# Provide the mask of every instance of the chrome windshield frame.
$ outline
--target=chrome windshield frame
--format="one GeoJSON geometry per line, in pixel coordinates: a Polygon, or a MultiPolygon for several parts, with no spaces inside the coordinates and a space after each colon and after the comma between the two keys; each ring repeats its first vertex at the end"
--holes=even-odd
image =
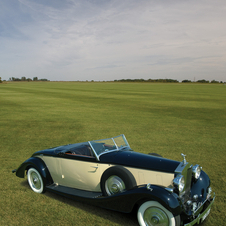
{"type": "Polygon", "coordinates": [[[97,160],[100,161],[99,157],[104,154],[111,152],[113,152],[121,150],[127,147],[127,148],[131,148],[130,147],[126,139],[124,134],[122,134],[111,138],[103,139],[98,140],[88,141],[88,143],[93,151],[94,154],[97,160]],[[98,154],[94,147],[92,143],[98,143],[106,141],[109,141],[112,140],[116,148],[112,150],[110,150],[104,149],[106,150],[98,154]],[[122,138],[124,142],[124,144],[119,147],[118,143],[117,145],[117,140],[114,140],[120,137],[122,137],[122,138]]]}
{"type": "Polygon", "coordinates": [[[95,156],[98,161],[100,161],[99,158],[99,157],[96,152],[90,141],[88,141],[89,144],[91,148],[92,149],[95,156]]]}

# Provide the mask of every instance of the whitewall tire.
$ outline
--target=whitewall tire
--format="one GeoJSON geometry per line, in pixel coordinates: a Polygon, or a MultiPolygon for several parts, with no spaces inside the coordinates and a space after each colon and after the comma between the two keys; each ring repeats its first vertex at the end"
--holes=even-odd
{"type": "Polygon", "coordinates": [[[34,168],[30,168],[27,173],[27,176],[28,182],[32,190],[37,193],[43,193],[44,191],[44,185],[42,177],[38,171],[34,168]]]}
{"type": "Polygon", "coordinates": [[[146,201],[148,202],[144,202],[139,208],[137,214],[138,221],[140,226],[155,226],[159,225],[164,226],[176,226],[176,221],[172,213],[169,211],[159,203],[155,201],[146,201]]]}

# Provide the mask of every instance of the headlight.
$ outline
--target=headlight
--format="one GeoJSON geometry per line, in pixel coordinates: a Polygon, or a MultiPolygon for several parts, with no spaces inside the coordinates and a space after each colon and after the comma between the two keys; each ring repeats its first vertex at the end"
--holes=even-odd
{"type": "Polygon", "coordinates": [[[201,169],[203,169],[198,165],[194,165],[196,166],[193,166],[192,170],[193,176],[195,179],[198,179],[201,173],[201,169]]]}
{"type": "Polygon", "coordinates": [[[178,189],[179,192],[182,192],[184,188],[185,184],[184,177],[182,175],[178,175],[177,177],[176,175],[176,179],[175,177],[173,181],[174,186],[178,189]]]}

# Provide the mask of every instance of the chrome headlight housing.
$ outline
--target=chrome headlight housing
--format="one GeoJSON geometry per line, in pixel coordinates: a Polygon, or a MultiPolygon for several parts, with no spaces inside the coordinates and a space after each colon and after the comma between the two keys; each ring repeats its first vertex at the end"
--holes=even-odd
{"type": "Polygon", "coordinates": [[[201,173],[202,167],[200,167],[200,166],[196,164],[197,165],[194,165],[192,169],[192,173],[194,178],[197,179],[199,178],[201,173]]]}
{"type": "Polygon", "coordinates": [[[183,177],[180,173],[180,175],[178,175],[174,178],[173,183],[176,188],[179,192],[182,192],[185,186],[185,184],[184,175],[183,177]]]}

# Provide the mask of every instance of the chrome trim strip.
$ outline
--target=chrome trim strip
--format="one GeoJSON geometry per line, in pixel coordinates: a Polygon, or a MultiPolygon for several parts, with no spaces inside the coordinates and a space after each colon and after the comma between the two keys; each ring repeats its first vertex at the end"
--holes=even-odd
{"type": "Polygon", "coordinates": [[[174,189],[172,188],[167,187],[167,188],[164,189],[171,193],[173,193],[174,189]]]}

